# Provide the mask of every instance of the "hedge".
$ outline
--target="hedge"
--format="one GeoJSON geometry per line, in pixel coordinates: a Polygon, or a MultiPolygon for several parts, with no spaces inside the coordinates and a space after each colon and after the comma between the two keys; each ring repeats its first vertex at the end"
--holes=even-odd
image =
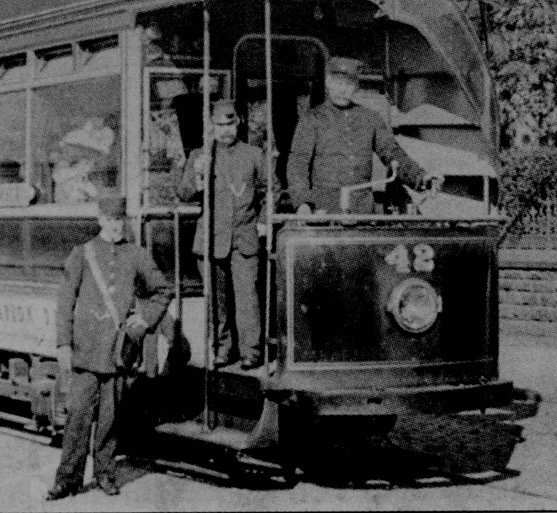
{"type": "Polygon", "coordinates": [[[534,235],[551,236],[557,233],[557,149],[549,147],[541,147],[526,151],[514,149],[504,150],[501,154],[502,167],[500,201],[502,211],[512,219],[509,233],[519,235],[530,234],[534,235]]]}

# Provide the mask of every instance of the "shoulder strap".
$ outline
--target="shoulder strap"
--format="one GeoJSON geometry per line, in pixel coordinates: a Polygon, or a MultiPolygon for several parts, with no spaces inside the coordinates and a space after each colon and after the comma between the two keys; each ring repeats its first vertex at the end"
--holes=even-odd
{"type": "Polygon", "coordinates": [[[93,246],[93,241],[89,241],[84,246],[84,255],[90,267],[93,276],[107,308],[113,320],[116,330],[120,330],[120,323],[119,314],[105,281],[97,261],[96,255],[93,246]]]}

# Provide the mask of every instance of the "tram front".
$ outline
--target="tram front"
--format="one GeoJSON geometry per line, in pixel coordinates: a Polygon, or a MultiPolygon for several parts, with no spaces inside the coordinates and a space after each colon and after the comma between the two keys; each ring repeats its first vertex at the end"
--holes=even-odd
{"type": "MultiPolygon", "coordinates": [[[[499,229],[504,220],[497,217],[497,118],[491,82],[479,43],[466,19],[452,2],[392,2],[337,2],[325,13],[334,19],[337,38],[335,52],[364,61],[365,74],[356,101],[380,112],[402,148],[425,169],[444,175],[444,185],[436,197],[409,193],[411,204],[398,204],[380,179],[375,185],[376,213],[368,215],[352,215],[339,192],[340,215],[273,215],[273,223],[283,225],[276,238],[276,342],[277,352],[276,369],[265,382],[266,400],[279,405],[278,430],[292,446],[365,446],[375,437],[381,437],[405,423],[404,418],[421,418],[425,424],[437,415],[508,405],[511,400],[512,382],[498,380],[498,275],[497,248],[499,229]],[[368,44],[359,46],[352,42],[365,37],[368,44]]],[[[461,424],[456,430],[469,442],[473,428],[461,424]]]]}

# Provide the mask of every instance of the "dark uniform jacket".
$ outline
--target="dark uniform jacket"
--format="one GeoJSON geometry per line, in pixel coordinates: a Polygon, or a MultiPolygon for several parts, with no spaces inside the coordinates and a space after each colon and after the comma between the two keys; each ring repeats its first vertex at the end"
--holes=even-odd
{"type": "MultiPolygon", "coordinates": [[[[115,354],[116,329],[113,320],[103,299],[84,254],[84,245],[74,247],[66,262],[63,282],[59,291],[57,317],[57,347],[69,345],[72,347],[72,367],[99,373],[116,373],[115,354]]],[[[124,321],[134,302],[137,283],[141,284],[142,295],[149,296],[148,308],[142,308],[141,313],[146,322],[151,326],[155,325],[165,310],[172,295],[172,291],[168,283],[146,250],[135,245],[124,241],[114,244],[106,241],[97,236],[93,241],[97,261],[120,317],[120,322],[124,321]]]]}
{"type": "MultiPolygon", "coordinates": [[[[378,113],[361,106],[353,104],[345,108],[338,108],[329,100],[313,109],[299,122],[294,137],[288,162],[287,173],[289,192],[294,208],[298,208],[303,203],[308,203],[331,212],[340,212],[340,187],[373,181],[373,152],[377,153],[382,162],[387,165],[393,160],[399,161],[398,176],[406,183],[415,188],[421,181],[426,172],[410,159],[398,144],[378,113]]],[[[370,190],[358,194],[355,212],[372,213],[373,196],[370,190]]]]}
{"type": "MultiPolygon", "coordinates": [[[[214,251],[215,258],[227,258],[232,248],[236,248],[245,256],[258,254],[259,244],[256,224],[261,213],[261,222],[265,222],[266,204],[266,167],[264,163],[264,155],[261,149],[238,141],[232,145],[216,143],[214,170],[214,203],[215,207],[214,228],[215,232],[214,251]]],[[[195,187],[195,173],[193,165],[196,158],[202,154],[203,149],[196,149],[190,155],[177,192],[178,196],[185,201],[191,201],[198,192],[195,187]]],[[[193,248],[194,254],[203,255],[204,228],[203,216],[198,222],[193,248]]],[[[277,193],[279,186],[275,174],[273,172],[273,192],[277,193]]]]}

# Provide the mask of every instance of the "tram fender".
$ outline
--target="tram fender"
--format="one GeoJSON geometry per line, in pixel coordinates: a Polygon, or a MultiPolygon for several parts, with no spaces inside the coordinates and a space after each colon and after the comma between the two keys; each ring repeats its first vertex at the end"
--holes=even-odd
{"type": "Polygon", "coordinates": [[[254,430],[251,432],[247,442],[247,447],[251,449],[263,449],[278,445],[279,433],[279,404],[265,397],[261,416],[254,430]]]}

